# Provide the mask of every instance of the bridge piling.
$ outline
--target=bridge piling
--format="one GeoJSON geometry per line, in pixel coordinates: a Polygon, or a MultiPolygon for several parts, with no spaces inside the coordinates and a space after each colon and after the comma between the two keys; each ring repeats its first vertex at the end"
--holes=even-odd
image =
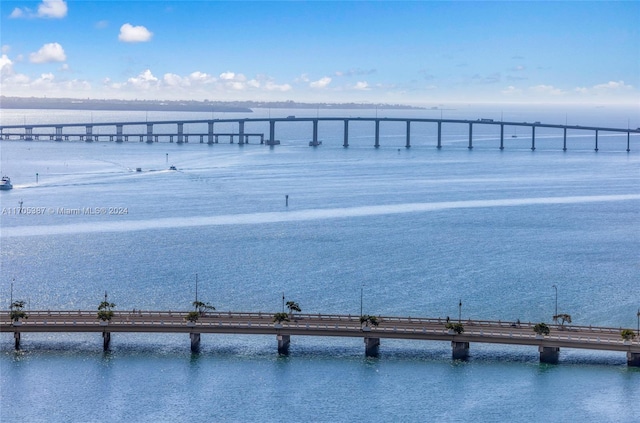
{"type": "MultiPolygon", "coordinates": [[[[209,121],[208,124],[208,144],[213,144],[214,142],[214,123],[213,121],[209,121]]],[[[216,143],[217,141],[217,136],[216,138],[216,143]]]]}
{"type": "Polygon", "coordinates": [[[463,342],[451,341],[452,351],[452,358],[455,360],[467,360],[469,353],[469,342],[463,342]]]}
{"type": "Polygon", "coordinates": [[[380,338],[366,337],[364,338],[365,350],[365,356],[368,357],[377,357],[379,356],[379,352],[380,338]]]}
{"type": "Polygon", "coordinates": [[[111,336],[111,332],[109,332],[105,330],[102,334],[103,340],[103,351],[107,351],[108,350],[110,346],[111,336]]]}
{"type": "Polygon", "coordinates": [[[19,350],[20,350],[20,346],[21,334],[19,331],[15,331],[14,334],[14,347],[16,351],[19,350]]]}
{"type": "MultiPolygon", "coordinates": [[[[244,121],[240,121],[238,122],[239,128],[239,139],[238,144],[240,145],[244,145],[245,141],[244,132],[244,121]]],[[[233,140],[233,135],[232,138],[233,140]]]]}
{"type": "Polygon", "coordinates": [[[631,367],[640,367],[640,353],[636,353],[632,352],[628,351],[630,352],[627,352],[627,365],[631,367]]]}
{"type": "Polygon", "coordinates": [[[194,353],[198,353],[200,350],[201,334],[192,332],[190,335],[191,352],[194,353]]]}
{"type": "Polygon", "coordinates": [[[283,355],[288,355],[289,353],[290,341],[290,335],[285,335],[279,334],[277,335],[278,349],[278,354],[283,355]]]}
{"type": "Polygon", "coordinates": [[[379,131],[380,121],[381,120],[377,119],[375,121],[375,142],[374,146],[375,148],[379,148],[380,147],[379,138],[379,131]]]}
{"type": "Polygon", "coordinates": [[[438,121],[437,126],[437,149],[441,149],[442,147],[441,143],[442,129],[442,122],[440,121],[438,121]]]}
{"type": "Polygon", "coordinates": [[[559,360],[559,355],[560,347],[553,347],[539,346],[540,362],[550,364],[557,364],[559,360]]]}
{"type": "Polygon", "coordinates": [[[147,138],[146,142],[149,143],[153,143],[153,124],[149,123],[147,123],[147,138]]]}
{"type": "Polygon", "coordinates": [[[598,139],[599,131],[597,130],[595,130],[595,150],[597,153],[598,149],[598,139]]]}
{"type": "Polygon", "coordinates": [[[349,129],[349,121],[350,120],[346,119],[344,121],[344,134],[343,147],[345,148],[349,147],[348,137],[349,129]]]}
{"type": "Polygon", "coordinates": [[[536,127],[534,124],[532,127],[532,139],[531,150],[534,151],[535,151],[535,131],[536,127]]]}
{"type": "Polygon", "coordinates": [[[473,123],[469,123],[469,133],[468,148],[469,150],[473,149],[472,139],[473,129],[473,123]]]}
{"type": "Polygon", "coordinates": [[[501,124],[500,127],[500,145],[499,149],[502,150],[504,149],[504,124],[501,124]]]}
{"type": "Polygon", "coordinates": [[[565,127],[563,131],[563,151],[567,151],[567,128],[565,127]]]}
{"type": "Polygon", "coordinates": [[[408,148],[412,147],[411,146],[410,141],[410,127],[411,121],[407,120],[406,123],[406,143],[405,147],[408,148]]]}

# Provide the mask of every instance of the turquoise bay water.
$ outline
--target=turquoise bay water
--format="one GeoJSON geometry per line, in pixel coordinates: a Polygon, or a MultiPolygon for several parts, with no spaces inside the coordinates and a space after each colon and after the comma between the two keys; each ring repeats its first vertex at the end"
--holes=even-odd
{"type": "MultiPolygon", "coordinates": [[[[435,150],[433,127],[417,125],[412,149],[404,149],[404,126],[382,126],[382,147],[374,150],[371,126],[350,126],[351,148],[342,149],[342,126],[320,125],[322,148],[307,147],[311,127],[298,124],[276,129],[283,144],[271,149],[261,145],[199,144],[1,142],[2,172],[12,177],[15,189],[0,195],[3,210],[23,205],[47,210],[43,215],[2,214],[0,300],[8,308],[10,281],[14,280],[13,297],[27,300],[31,309],[95,309],[106,289],[118,309],[186,309],[193,299],[195,274],[199,277],[199,296],[221,310],[279,312],[282,294],[300,303],[304,312],[359,313],[361,287],[365,314],[456,317],[460,298],[463,318],[549,321],[554,311],[554,284],[558,286],[559,311],[571,314],[575,323],[635,328],[640,286],[640,143],[633,137],[631,153],[626,153],[626,137],[601,135],[599,153],[594,152],[591,134],[573,134],[568,152],[562,152],[561,133],[540,134],[535,153],[521,133],[501,152],[493,130],[474,129],[475,149],[467,151],[466,127],[446,127],[444,149],[435,150]],[[59,209],[125,208],[126,215],[64,215],[59,209]]],[[[99,335],[23,334],[23,351],[14,352],[11,333],[0,337],[0,420],[51,421],[361,421],[636,421],[640,411],[640,371],[626,366],[625,354],[564,349],[558,366],[540,365],[536,348],[472,344],[468,362],[452,362],[449,344],[382,340],[380,359],[365,359],[362,339],[293,338],[290,357],[278,357],[273,336],[203,335],[200,355],[190,354],[188,338],[178,335],[114,334],[111,351],[103,354],[99,335]]],[[[575,124],[627,125],[621,114],[574,112],[575,124]]],[[[3,111],[3,122],[39,119],[36,113],[3,111]]],[[[513,116],[519,120],[566,120],[563,116],[513,116]]],[[[123,118],[116,114],[93,112],[93,121],[123,118]]],[[[64,112],[55,112],[43,121],[72,121],[64,112]]],[[[495,117],[486,113],[469,117],[495,117]]]]}

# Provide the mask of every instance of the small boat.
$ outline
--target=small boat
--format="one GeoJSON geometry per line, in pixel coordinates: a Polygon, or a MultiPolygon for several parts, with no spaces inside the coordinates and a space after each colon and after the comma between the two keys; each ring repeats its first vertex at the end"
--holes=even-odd
{"type": "Polygon", "coordinates": [[[174,170],[174,171],[178,169],[176,167],[172,165],[172,166],[169,167],[169,170],[174,170]]]}
{"type": "Polygon", "coordinates": [[[11,183],[10,178],[6,176],[3,176],[0,181],[0,190],[11,190],[13,187],[11,183]]]}

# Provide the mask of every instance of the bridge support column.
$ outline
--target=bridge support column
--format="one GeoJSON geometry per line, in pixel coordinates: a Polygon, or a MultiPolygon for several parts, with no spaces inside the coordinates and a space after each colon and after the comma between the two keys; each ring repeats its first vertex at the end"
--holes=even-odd
{"type": "Polygon", "coordinates": [[[29,141],[33,140],[33,128],[31,127],[25,127],[25,140],[29,141]]]}
{"type": "Polygon", "coordinates": [[[214,142],[214,123],[213,121],[209,121],[208,124],[208,144],[213,144],[214,142]]]}
{"type": "Polygon", "coordinates": [[[240,145],[244,145],[245,141],[244,130],[244,121],[239,121],[239,139],[238,144],[240,145]]]}
{"type": "Polygon", "coordinates": [[[318,120],[316,119],[314,120],[313,121],[313,134],[312,145],[317,146],[318,144],[318,120]]]}
{"type": "Polygon", "coordinates": [[[452,351],[452,358],[456,360],[464,360],[468,358],[469,352],[469,342],[461,342],[451,341],[452,351]]]}
{"type": "Polygon", "coordinates": [[[376,357],[380,354],[379,353],[380,338],[365,337],[364,339],[365,349],[365,356],[368,357],[376,357]]]}
{"type": "Polygon", "coordinates": [[[411,121],[407,121],[406,124],[406,143],[405,147],[408,148],[412,147],[411,146],[410,141],[410,127],[411,121]]]}
{"type": "Polygon", "coordinates": [[[501,124],[500,127],[500,150],[503,150],[504,148],[504,124],[501,124]]]}
{"type": "Polygon", "coordinates": [[[598,139],[599,131],[597,130],[595,130],[595,150],[597,153],[598,149],[598,139]]]}
{"type": "Polygon", "coordinates": [[[269,121],[270,129],[270,136],[268,141],[267,142],[268,145],[275,145],[275,120],[271,120],[269,121]]]}
{"type": "Polygon", "coordinates": [[[277,334],[278,348],[278,354],[284,355],[288,355],[289,353],[290,339],[290,335],[283,335],[279,334],[278,336],[277,334]]]}
{"type": "Polygon", "coordinates": [[[344,122],[344,136],[343,147],[347,148],[349,145],[348,139],[348,135],[349,121],[345,119],[344,122]]]}
{"type": "Polygon", "coordinates": [[[149,143],[153,143],[153,124],[147,123],[147,138],[146,142],[149,143]]]}
{"type": "Polygon", "coordinates": [[[62,141],[62,135],[63,127],[61,126],[56,126],[55,129],[56,136],[55,137],[55,141],[62,141]]]}
{"type": "Polygon", "coordinates": [[[559,360],[559,355],[560,347],[551,347],[539,346],[540,362],[543,363],[553,364],[557,364],[559,360]]]}
{"type": "Polygon", "coordinates": [[[201,333],[190,333],[191,352],[194,353],[198,353],[200,350],[201,333]]]}
{"type": "Polygon", "coordinates": [[[184,138],[183,129],[184,124],[182,123],[177,123],[178,132],[177,137],[178,135],[177,143],[181,143],[180,144],[184,142],[184,138]]]}
{"type": "Polygon", "coordinates": [[[88,142],[92,142],[93,140],[93,133],[92,135],[93,126],[91,125],[86,125],[86,137],[85,141],[88,142]]]}
{"type": "Polygon", "coordinates": [[[627,147],[626,151],[629,152],[630,152],[630,132],[627,132],[627,147]]]}
{"type": "Polygon", "coordinates": [[[375,148],[379,148],[380,145],[379,140],[379,126],[380,122],[379,120],[375,120],[375,142],[374,146],[375,148]]]}
{"type": "Polygon", "coordinates": [[[469,123],[469,134],[468,149],[472,149],[473,147],[472,140],[473,128],[473,124],[471,123],[469,123]]]}
{"type": "Polygon", "coordinates": [[[441,141],[442,133],[442,122],[440,121],[438,121],[437,132],[437,149],[441,149],[442,147],[441,141]]]}
{"type": "Polygon", "coordinates": [[[565,126],[563,133],[563,151],[567,151],[567,129],[565,126]]]}
{"type": "Polygon", "coordinates": [[[535,131],[536,127],[534,126],[532,126],[532,139],[531,150],[534,151],[535,151],[535,131]]]}
{"type": "Polygon", "coordinates": [[[123,125],[116,125],[116,142],[120,143],[123,142],[123,125]]]}
{"type": "Polygon", "coordinates": [[[14,331],[14,346],[15,350],[19,350],[20,348],[21,333],[16,331],[15,333],[14,331]]]}
{"type": "Polygon", "coordinates": [[[107,331],[103,331],[102,335],[103,339],[103,351],[107,351],[109,349],[110,345],[111,337],[111,333],[107,331]]]}
{"type": "Polygon", "coordinates": [[[632,352],[628,351],[630,352],[627,352],[627,365],[633,367],[640,367],[640,353],[636,353],[632,352]]]}

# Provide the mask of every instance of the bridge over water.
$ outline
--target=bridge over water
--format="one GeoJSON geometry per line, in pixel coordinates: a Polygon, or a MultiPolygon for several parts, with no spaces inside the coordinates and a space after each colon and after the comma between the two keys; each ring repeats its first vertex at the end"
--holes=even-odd
{"type": "Polygon", "coordinates": [[[560,348],[571,348],[626,352],[628,366],[640,366],[640,336],[634,341],[624,341],[621,336],[621,329],[608,327],[564,325],[549,325],[551,331],[547,337],[534,334],[532,323],[510,322],[482,320],[461,320],[465,331],[459,335],[446,328],[446,319],[434,318],[378,316],[379,326],[362,325],[360,316],[328,314],[294,314],[290,322],[273,323],[274,313],[220,312],[207,312],[195,322],[186,321],[186,311],[145,311],[115,312],[111,322],[103,322],[98,319],[96,311],[28,311],[28,319],[16,323],[11,321],[9,313],[0,314],[0,332],[14,334],[16,350],[20,348],[21,335],[25,333],[53,333],[58,332],[81,333],[101,333],[103,340],[103,349],[109,349],[112,333],[189,333],[192,352],[198,352],[202,334],[272,335],[277,337],[278,353],[287,354],[292,336],[346,337],[364,338],[366,356],[378,356],[381,339],[398,339],[451,342],[453,359],[466,359],[472,342],[538,347],[541,362],[558,363],[560,348]]]}
{"type": "Polygon", "coordinates": [[[276,137],[276,124],[282,125],[300,122],[312,122],[312,129],[309,138],[309,146],[319,146],[323,142],[318,139],[318,127],[321,122],[343,122],[343,147],[349,147],[349,125],[356,122],[374,122],[373,141],[376,148],[380,147],[380,126],[388,122],[405,123],[406,148],[411,148],[411,126],[416,123],[433,124],[437,133],[437,149],[442,148],[442,125],[461,124],[468,126],[468,148],[473,149],[473,134],[474,126],[485,125],[500,127],[499,149],[505,149],[505,127],[524,127],[530,130],[531,150],[536,150],[536,128],[546,128],[562,130],[563,143],[562,150],[567,151],[567,131],[589,132],[594,134],[594,150],[599,151],[599,136],[603,133],[627,134],[626,151],[630,152],[631,135],[640,135],[640,129],[555,124],[503,121],[488,119],[467,120],[463,119],[452,119],[353,117],[300,117],[290,116],[285,118],[258,118],[190,120],[146,121],[87,123],[65,123],[10,125],[0,126],[0,139],[37,140],[69,141],[75,139],[88,142],[103,140],[122,142],[136,139],[142,142],[152,143],[167,139],[171,142],[184,143],[195,137],[201,143],[213,144],[218,143],[220,137],[229,137],[231,144],[237,136],[238,144],[245,145],[252,138],[259,138],[261,144],[273,145],[280,144],[276,137]],[[268,136],[263,132],[245,132],[245,125],[256,123],[269,124],[268,136]],[[230,124],[236,127],[236,131],[215,132],[215,125],[230,124]],[[206,125],[206,131],[200,131],[185,133],[185,125],[206,125]],[[155,126],[167,126],[176,128],[173,130],[154,131],[155,126]],[[130,127],[146,127],[146,132],[132,131],[130,127]]]}

